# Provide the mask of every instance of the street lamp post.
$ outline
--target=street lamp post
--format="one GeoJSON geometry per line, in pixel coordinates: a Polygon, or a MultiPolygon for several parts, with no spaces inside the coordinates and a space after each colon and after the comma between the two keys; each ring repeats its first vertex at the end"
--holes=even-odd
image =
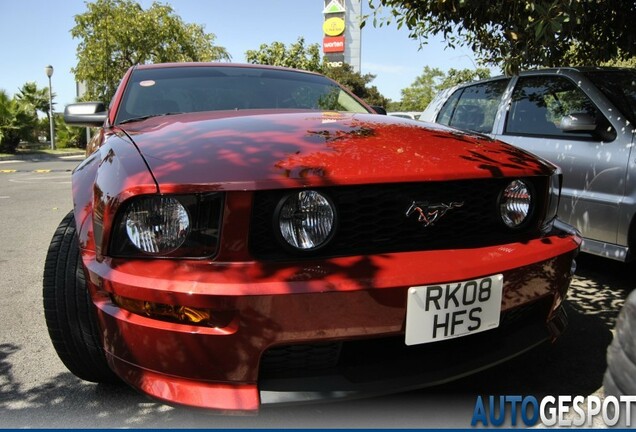
{"type": "Polygon", "coordinates": [[[51,79],[54,70],[53,66],[49,65],[45,67],[45,72],[49,80],[49,109],[50,131],[50,135],[51,139],[50,141],[51,149],[54,150],[55,148],[55,134],[53,113],[52,92],[52,88],[51,79]]]}

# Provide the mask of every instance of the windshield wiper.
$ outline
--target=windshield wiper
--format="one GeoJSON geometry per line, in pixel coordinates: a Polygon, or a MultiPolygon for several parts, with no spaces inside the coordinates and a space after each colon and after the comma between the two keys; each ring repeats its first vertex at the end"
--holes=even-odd
{"type": "Polygon", "coordinates": [[[173,115],[182,114],[182,112],[167,112],[169,113],[155,114],[147,115],[143,116],[135,117],[121,121],[117,124],[123,124],[141,121],[151,118],[156,117],[173,115]]]}

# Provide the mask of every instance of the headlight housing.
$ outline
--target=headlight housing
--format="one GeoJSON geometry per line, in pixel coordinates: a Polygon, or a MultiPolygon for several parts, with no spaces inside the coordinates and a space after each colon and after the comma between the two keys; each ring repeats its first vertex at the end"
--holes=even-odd
{"type": "Polygon", "coordinates": [[[509,183],[504,189],[500,195],[499,200],[499,207],[502,220],[506,226],[513,229],[518,228],[523,226],[525,222],[529,220],[534,206],[533,189],[530,183],[517,179],[509,183]]]}
{"type": "Polygon", "coordinates": [[[298,251],[311,251],[319,249],[326,245],[333,236],[336,226],[336,209],[330,199],[325,195],[314,190],[303,190],[286,195],[279,202],[274,218],[275,228],[286,245],[298,251]]]}
{"type": "Polygon", "coordinates": [[[166,255],[183,245],[190,229],[190,218],[186,209],[179,201],[171,197],[144,197],[131,203],[126,212],[123,222],[125,226],[128,239],[136,248],[145,253],[155,255],[166,255]]]}
{"type": "Polygon", "coordinates": [[[218,245],[222,203],[222,194],[218,193],[191,195],[145,195],[132,198],[122,205],[115,221],[109,249],[112,256],[119,257],[208,257],[214,255],[218,245]]]}
{"type": "Polygon", "coordinates": [[[550,182],[548,192],[548,204],[546,208],[546,215],[544,221],[546,225],[551,223],[557,216],[560,199],[562,180],[562,175],[560,169],[557,169],[552,175],[549,180],[550,182]]]}

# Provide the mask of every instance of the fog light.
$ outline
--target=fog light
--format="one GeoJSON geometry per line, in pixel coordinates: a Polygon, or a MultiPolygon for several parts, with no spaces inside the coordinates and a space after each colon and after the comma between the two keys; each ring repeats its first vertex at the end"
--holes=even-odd
{"type": "Polygon", "coordinates": [[[523,180],[514,180],[507,186],[501,194],[499,202],[501,217],[506,226],[513,228],[521,226],[528,218],[530,214],[532,206],[532,196],[530,188],[523,180]]]}

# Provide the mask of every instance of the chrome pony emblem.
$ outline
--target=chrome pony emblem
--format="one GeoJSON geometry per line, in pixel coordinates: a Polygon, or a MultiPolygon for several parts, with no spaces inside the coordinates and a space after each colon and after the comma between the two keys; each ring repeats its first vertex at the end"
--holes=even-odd
{"type": "Polygon", "coordinates": [[[431,204],[425,201],[412,201],[412,204],[406,212],[406,218],[417,212],[419,214],[418,221],[419,222],[423,223],[424,227],[431,226],[442,217],[451,209],[462,207],[465,203],[461,202],[452,202],[448,204],[443,203],[431,204]]]}

